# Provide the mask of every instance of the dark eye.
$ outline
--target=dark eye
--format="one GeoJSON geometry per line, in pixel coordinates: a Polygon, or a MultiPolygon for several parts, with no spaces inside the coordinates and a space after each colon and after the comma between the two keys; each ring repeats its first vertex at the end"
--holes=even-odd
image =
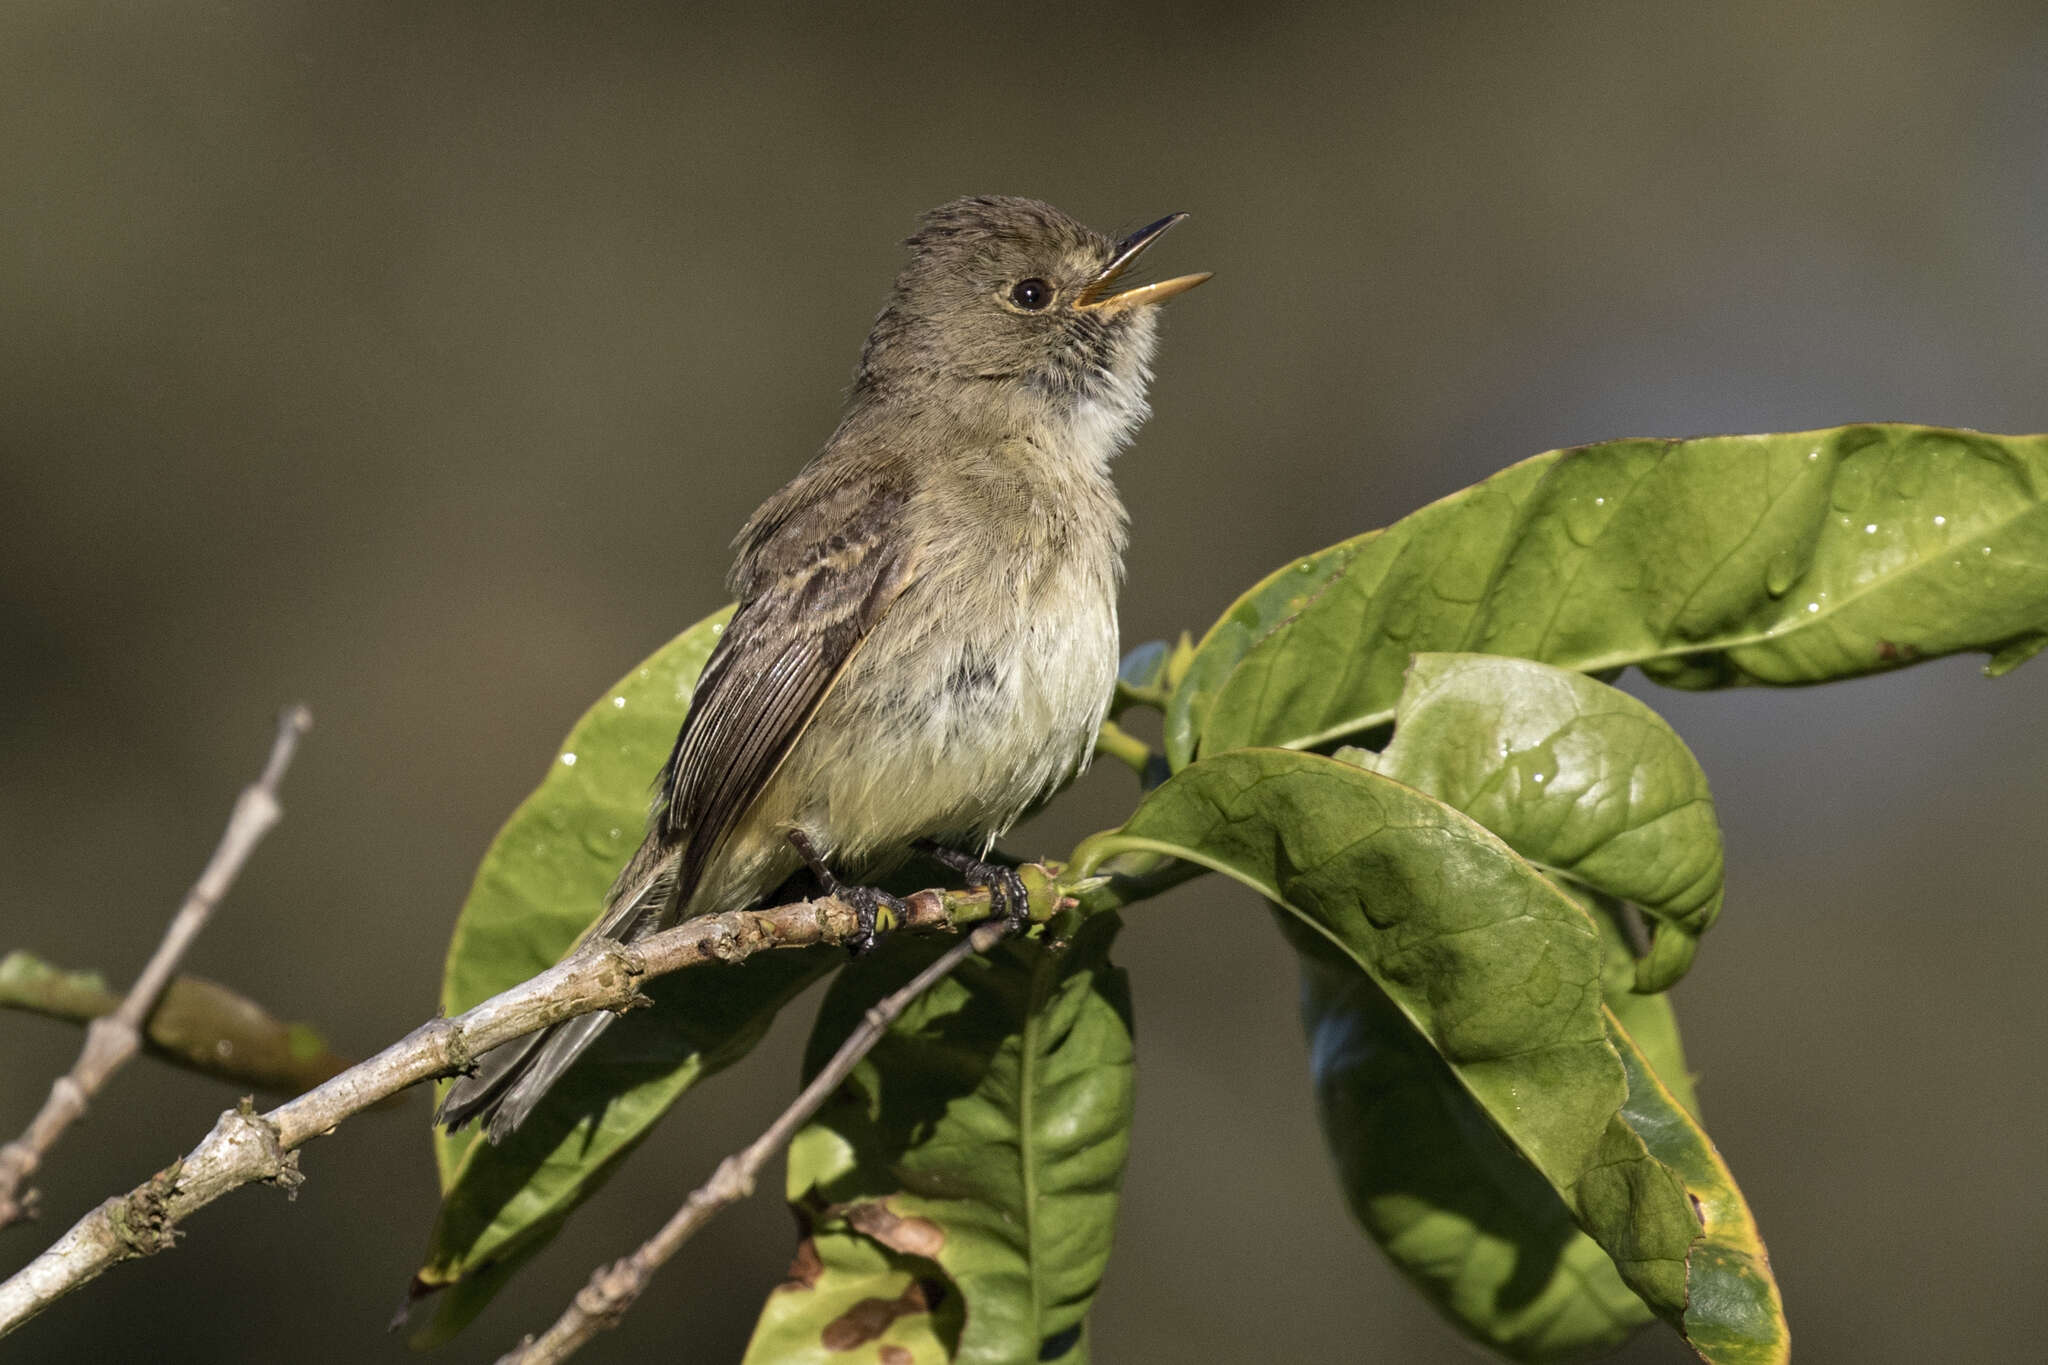
{"type": "Polygon", "coordinates": [[[1010,292],[1010,298],[1017,307],[1029,311],[1039,311],[1048,306],[1052,299],[1053,289],[1044,279],[1031,278],[1016,283],[1010,292]]]}

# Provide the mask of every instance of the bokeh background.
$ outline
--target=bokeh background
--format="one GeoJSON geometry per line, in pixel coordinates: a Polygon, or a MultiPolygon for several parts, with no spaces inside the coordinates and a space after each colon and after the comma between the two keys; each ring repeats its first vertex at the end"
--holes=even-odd
{"type": "MultiPolygon", "coordinates": [[[[476,858],[582,706],[673,631],[718,604],[729,534],[820,442],[916,213],[962,192],[1032,193],[1109,229],[1189,209],[1161,261],[1219,277],[1171,309],[1151,424],[1118,473],[1134,515],[1126,643],[1204,626],[1238,589],[1287,556],[1384,522],[1531,452],[1605,437],[1787,429],[1891,417],[2015,432],[2048,430],[2048,10],[2035,3],[1165,6],[1040,9],[309,3],[23,4],[0,12],[0,941],[130,979],[262,754],[277,703],[304,698],[319,720],[287,789],[287,814],[190,962],[366,1053],[431,1013],[445,937],[476,858]]],[[[2042,1191],[2048,664],[1990,683],[1960,659],[1823,691],[1651,696],[1694,745],[1717,788],[1731,856],[1729,909],[1678,996],[1709,1122],[1763,1222],[1806,1362],[2013,1361],[2036,1353],[2048,1226],[2042,1191]]],[[[1122,946],[1139,1007],[1142,1088],[1119,1247],[1094,1321],[1102,1361],[1464,1361],[1474,1356],[1386,1269],[1338,1204],[1313,1125],[1289,959],[1248,895],[1206,884],[1135,912],[1122,946]]],[[[309,1149],[299,1196],[243,1191],[195,1219],[176,1253],[120,1269],[8,1342],[7,1359],[403,1361],[384,1325],[424,1243],[434,1198],[423,1096],[309,1149]]],[[[552,1317],[595,1263],[634,1243],[790,1093],[807,1009],[796,1008],[749,1063],[709,1084],[443,1360],[484,1361],[552,1317]]],[[[734,1359],[792,1240],[773,1191],[719,1220],[590,1359],[734,1359]]],[[[64,1144],[44,1178],[45,1222],[0,1234],[0,1269],[13,1269],[90,1205],[185,1151],[234,1095],[223,1086],[137,1063],[64,1144]]],[[[17,1132],[79,1040],[59,1024],[0,1017],[0,1129],[17,1132]]],[[[1131,779],[1110,764],[1014,845],[1054,853],[1127,806],[1131,779]]],[[[1639,1341],[1628,1361],[1688,1359],[1668,1332],[1639,1341]]]]}

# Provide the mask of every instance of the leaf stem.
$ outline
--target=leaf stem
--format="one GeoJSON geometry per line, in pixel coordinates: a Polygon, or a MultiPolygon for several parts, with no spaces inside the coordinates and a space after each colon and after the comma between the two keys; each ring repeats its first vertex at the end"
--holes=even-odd
{"type": "Polygon", "coordinates": [[[1125,764],[1142,780],[1156,755],[1152,747],[1112,720],[1105,720],[1100,726],[1095,743],[1096,752],[1125,764]]]}

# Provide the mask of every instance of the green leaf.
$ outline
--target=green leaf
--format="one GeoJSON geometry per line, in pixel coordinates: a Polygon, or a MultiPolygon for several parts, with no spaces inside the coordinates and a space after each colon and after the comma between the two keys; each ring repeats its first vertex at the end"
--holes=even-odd
{"type": "Polygon", "coordinates": [[[1884,423],[1791,434],[1613,442],[1539,455],[1400,520],[1281,569],[1243,596],[1208,633],[1169,705],[1166,733],[1171,763],[1250,744],[1315,749],[1389,721],[1409,654],[1458,650],[1527,657],[1594,674],[1632,664],[1660,682],[1684,688],[1802,684],[1867,674],[1958,651],[1990,652],[1994,673],[2015,666],[2048,641],[2048,436],[2002,436],[1884,423]]]}
{"type": "Polygon", "coordinates": [[[1293,927],[1288,936],[1302,952],[1302,1010],[1322,1128],[1352,1214],[1404,1275],[1457,1326],[1475,1340],[1519,1362],[1584,1360],[1617,1347],[1656,1316],[1621,1279],[1610,1257],[1579,1228],[1556,1191],[1501,1135],[1445,1062],[1357,965],[1311,934],[1293,927]]]}
{"type": "MultiPolygon", "coordinates": [[[[704,969],[652,983],[652,1008],[634,1012],[607,1032],[519,1132],[496,1148],[480,1140],[475,1129],[433,1135],[444,1198],[415,1291],[424,1293],[468,1280],[463,1292],[443,1296],[418,1343],[443,1341],[481,1310],[514,1265],[540,1248],[579,1201],[593,1191],[684,1090],[754,1047],[781,1006],[844,957],[828,949],[758,955],[736,968],[704,969]]],[[[444,977],[442,1009],[452,1016],[556,963],[599,912],[614,878],[643,835],[651,781],[673,745],[698,676],[729,614],[722,611],[683,632],[621,680],[577,723],[538,789],[515,811],[486,854],[457,924],[444,977]]]]}
{"type": "Polygon", "coordinates": [[[1349,541],[1275,571],[1241,596],[1179,665],[1181,676],[1168,702],[1163,735],[1170,764],[1177,770],[1193,758],[1200,737],[1199,727],[1206,721],[1216,699],[1244,655],[1256,644],[1309,610],[1351,560],[1348,550],[1359,542],[1349,541]]]}
{"type": "MultiPolygon", "coordinates": [[[[808,1231],[789,1282],[770,1294],[746,1360],[752,1363],[834,1359],[829,1342],[881,1322],[909,1361],[944,1360],[988,1364],[1085,1360],[1085,1318],[1109,1254],[1131,1120],[1134,1082],[1129,998],[1124,974],[1107,963],[1118,917],[1106,913],[1084,920],[1070,941],[1044,938],[1007,942],[986,958],[971,960],[912,1006],[792,1144],[788,1195],[808,1231]]],[[[904,938],[838,977],[827,997],[811,1041],[806,1070],[815,1075],[870,1005],[901,985],[945,949],[942,941],[904,938]]]]}
{"type": "Polygon", "coordinates": [[[1577,1200],[1584,1226],[1610,1225],[1639,1204],[1644,1183],[1675,1181],[1693,1207],[1698,1232],[1683,1269],[1685,1304],[1679,1330],[1702,1358],[1717,1365],[1780,1365],[1790,1359],[1790,1339],[1782,1302],[1754,1217],[1722,1158],[1682,1099],[1653,1068],[1648,1057],[1611,1009],[1604,1012],[1609,1039],[1627,1069],[1630,1093],[1617,1123],[1610,1126],[1601,1166],[1584,1180],[1577,1200]]]}
{"type": "Polygon", "coordinates": [[[1090,838],[1075,854],[1073,875],[1082,878],[1121,853],[1164,853],[1224,872],[1285,908],[1361,970],[1434,1050],[1477,1106],[1562,1199],[1576,1221],[1612,1258],[1628,1286],[1713,1361],[1778,1360],[1783,1321],[1746,1214],[1696,1126],[1602,1003],[1602,932],[1570,897],[1475,821],[1430,796],[1348,763],[1282,750],[1239,750],[1214,755],[1184,770],[1147,797],[1123,828],[1090,838]],[[1723,1280],[1713,1268],[1725,1258],[1744,1272],[1723,1280]],[[1713,1211],[1703,1230],[1692,1200],[1713,1211]]]}
{"type": "MultiPolygon", "coordinates": [[[[1284,915],[1281,927],[1302,956],[1302,1014],[1323,1131],[1352,1214],[1401,1272],[1463,1332],[1515,1361],[1548,1362],[1590,1359],[1619,1345],[1655,1315],[1622,1281],[1610,1257],[1578,1227],[1559,1195],[1506,1141],[1445,1063],[1355,963],[1284,915]]],[[[1621,904],[1583,890],[1575,893],[1603,934],[1603,996],[1677,1100],[1691,1111],[1695,1103],[1668,995],[1633,992],[1634,960],[1620,922],[1621,904]]]]}
{"type": "Polygon", "coordinates": [[[1636,991],[1637,963],[1626,923],[1630,908],[1621,901],[1583,886],[1564,885],[1562,889],[1579,903],[1600,930],[1603,943],[1603,999],[1607,1009],[1635,1041],[1646,1062],[1679,1103],[1696,1121],[1700,1113],[1692,1075],[1687,1066],[1670,994],[1636,991]]]}
{"type": "MultiPolygon", "coordinates": [[[[1478,819],[1524,857],[1590,885],[1566,886],[1602,931],[1603,997],[1647,1040],[1657,1065],[1689,1108],[1693,1096],[1668,998],[1634,993],[1639,967],[1621,925],[1627,907],[1589,886],[1637,898],[1687,950],[1720,904],[1722,854],[1704,776],[1677,736],[1643,704],[1584,676],[1528,661],[1481,655],[1416,655],[1399,701],[1394,739],[1381,754],[1345,749],[1337,755],[1424,791],[1478,819]]],[[[1289,935],[1303,954],[1303,1008],[1324,1131],[1354,1215],[1402,1271],[1464,1331],[1515,1360],[1579,1360],[1615,1347],[1652,1316],[1549,1185],[1505,1142],[1445,1064],[1356,966],[1298,929],[1289,935]]]]}
{"type": "Polygon", "coordinates": [[[1694,956],[1699,936],[1720,912],[1723,896],[1723,847],[1706,778],[1688,749],[1662,718],[1638,700],[1580,674],[1527,660],[1472,654],[1415,655],[1398,702],[1394,740],[1378,755],[1350,749],[1340,755],[1436,797],[1471,816],[1539,867],[1638,905],[1658,925],[1650,952],[1637,967],[1637,990],[1662,991],[1678,980],[1694,956]]]}

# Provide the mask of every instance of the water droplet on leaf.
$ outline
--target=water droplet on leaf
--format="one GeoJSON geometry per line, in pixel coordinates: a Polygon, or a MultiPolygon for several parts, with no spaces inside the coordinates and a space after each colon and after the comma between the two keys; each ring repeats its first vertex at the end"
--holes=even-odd
{"type": "Polygon", "coordinates": [[[1796,557],[1790,549],[1779,551],[1772,556],[1766,567],[1765,583],[1769,596],[1781,597],[1799,577],[1799,567],[1796,557]]]}

